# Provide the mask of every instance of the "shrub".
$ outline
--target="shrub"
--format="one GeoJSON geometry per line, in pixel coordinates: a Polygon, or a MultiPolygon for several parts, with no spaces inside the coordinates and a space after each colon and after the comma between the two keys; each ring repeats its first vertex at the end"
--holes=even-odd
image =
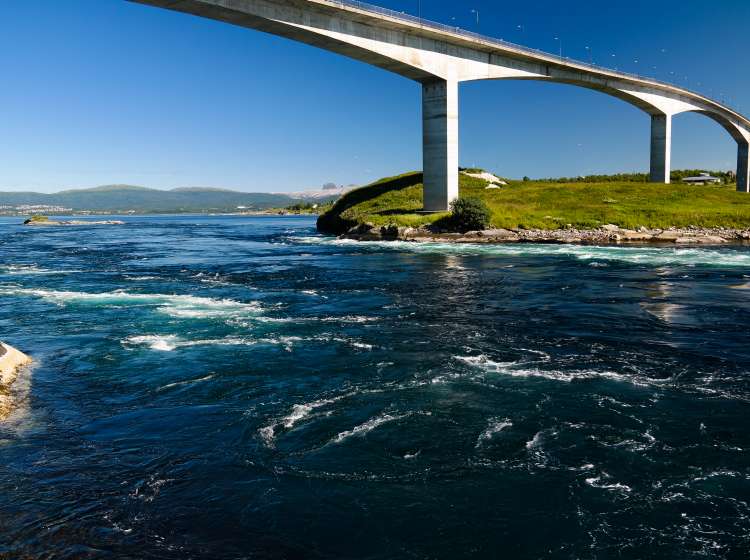
{"type": "Polygon", "coordinates": [[[465,197],[454,200],[451,204],[452,219],[453,225],[457,230],[462,232],[485,229],[489,226],[491,213],[489,209],[482,199],[465,197]]]}

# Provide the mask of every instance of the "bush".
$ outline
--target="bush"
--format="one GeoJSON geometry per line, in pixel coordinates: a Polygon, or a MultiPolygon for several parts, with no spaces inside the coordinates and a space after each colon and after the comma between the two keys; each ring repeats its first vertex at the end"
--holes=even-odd
{"type": "Polygon", "coordinates": [[[491,213],[489,209],[481,199],[468,197],[455,199],[451,204],[452,219],[453,225],[457,230],[462,232],[485,229],[489,226],[491,213]]]}

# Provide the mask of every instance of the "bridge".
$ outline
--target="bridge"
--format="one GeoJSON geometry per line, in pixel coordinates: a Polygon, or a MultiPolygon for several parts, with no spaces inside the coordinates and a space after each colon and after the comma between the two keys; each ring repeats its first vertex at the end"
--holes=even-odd
{"type": "Polygon", "coordinates": [[[663,82],[557,56],[356,1],[316,0],[129,0],[136,2],[192,14],[284,37],[344,55],[422,83],[423,132],[424,210],[443,211],[458,195],[459,152],[458,141],[458,83],[467,81],[512,79],[535,80],[569,84],[597,91],[618,98],[648,113],[651,119],[650,180],[659,183],[670,183],[672,120],[675,115],[687,112],[701,113],[719,123],[737,142],[737,190],[750,194],[750,120],[728,107],[703,95],[663,82]]]}

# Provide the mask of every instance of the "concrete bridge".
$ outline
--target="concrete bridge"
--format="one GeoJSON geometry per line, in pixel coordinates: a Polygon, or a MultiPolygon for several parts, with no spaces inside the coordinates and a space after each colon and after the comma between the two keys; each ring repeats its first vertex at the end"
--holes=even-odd
{"type": "Polygon", "coordinates": [[[130,0],[137,2],[201,16],[285,37],[359,60],[422,83],[423,95],[423,137],[424,209],[430,211],[443,211],[458,194],[458,83],[465,81],[511,79],[540,80],[575,85],[613,96],[640,108],[652,117],[650,178],[653,182],[670,183],[672,116],[685,112],[698,112],[718,122],[738,142],[737,191],[750,193],[750,120],[726,106],[704,96],[666,83],[571,60],[439,24],[428,22],[400,13],[354,1],[316,0],[130,0]]]}

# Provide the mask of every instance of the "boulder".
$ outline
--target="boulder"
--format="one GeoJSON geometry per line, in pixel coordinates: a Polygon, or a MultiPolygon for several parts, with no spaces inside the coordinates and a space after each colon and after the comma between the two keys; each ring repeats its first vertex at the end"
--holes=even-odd
{"type": "Polygon", "coordinates": [[[684,236],[675,231],[664,231],[654,237],[655,240],[671,242],[675,242],[679,238],[684,236]]]}
{"type": "Polygon", "coordinates": [[[619,230],[619,236],[620,240],[625,241],[648,241],[653,239],[653,235],[645,232],[630,230],[619,230]]]}
{"type": "Polygon", "coordinates": [[[346,233],[353,235],[360,235],[370,233],[374,228],[375,230],[375,225],[366,221],[365,223],[361,223],[354,226],[350,228],[346,233]]]}
{"type": "Polygon", "coordinates": [[[675,243],[680,244],[720,244],[725,243],[728,241],[721,237],[717,236],[705,235],[699,236],[681,237],[675,238],[675,243]]]}
{"type": "Polygon", "coordinates": [[[519,235],[515,232],[505,229],[489,229],[479,232],[481,236],[492,240],[503,241],[516,241],[519,239],[519,235]]]}
{"type": "Polygon", "coordinates": [[[416,235],[417,231],[415,228],[409,227],[405,227],[401,226],[403,227],[398,227],[398,238],[403,240],[407,240],[412,238],[416,235]]]}
{"type": "Polygon", "coordinates": [[[10,346],[0,342],[0,421],[6,418],[14,408],[13,397],[11,386],[15,380],[19,368],[30,363],[32,359],[10,346]]]}
{"type": "Polygon", "coordinates": [[[392,225],[382,226],[380,229],[380,234],[383,238],[390,239],[394,239],[398,238],[399,234],[399,230],[398,226],[390,224],[392,225]]]}

